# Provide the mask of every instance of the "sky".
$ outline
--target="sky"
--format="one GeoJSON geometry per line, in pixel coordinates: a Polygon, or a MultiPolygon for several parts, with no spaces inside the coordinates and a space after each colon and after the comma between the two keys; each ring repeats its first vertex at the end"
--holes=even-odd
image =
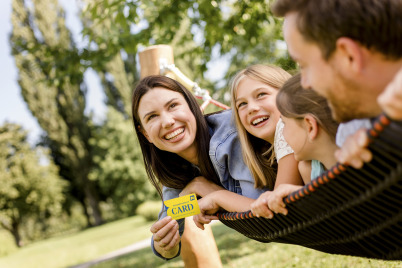
{"type": "MultiPolygon", "coordinates": [[[[28,137],[29,141],[33,144],[37,142],[41,131],[36,119],[32,115],[22,97],[17,80],[18,75],[14,60],[11,54],[11,49],[9,43],[9,36],[12,30],[11,19],[11,6],[12,0],[0,0],[0,79],[1,83],[0,92],[0,126],[5,122],[16,123],[22,125],[25,129],[29,131],[28,137]]],[[[86,112],[94,112],[95,118],[102,119],[105,113],[104,96],[99,79],[93,71],[90,70],[85,73],[85,81],[88,88],[87,103],[87,108],[86,112]]],[[[66,23],[68,28],[72,31],[74,40],[79,46],[81,39],[81,26],[77,14],[76,2],[73,0],[58,0],[66,12],[66,23]]]]}

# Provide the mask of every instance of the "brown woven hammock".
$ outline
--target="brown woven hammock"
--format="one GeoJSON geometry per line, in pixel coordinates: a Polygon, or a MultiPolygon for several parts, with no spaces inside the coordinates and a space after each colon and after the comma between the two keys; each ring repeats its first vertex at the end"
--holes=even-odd
{"type": "Polygon", "coordinates": [[[327,253],[347,255],[389,260],[402,260],[402,122],[391,121],[387,116],[381,115],[373,122],[373,128],[368,131],[370,139],[369,149],[374,153],[373,161],[364,165],[362,169],[357,169],[339,164],[339,163],[318,178],[297,191],[284,198],[288,211],[288,215],[276,214],[273,219],[269,219],[254,217],[250,211],[231,213],[227,212],[218,214],[220,221],[229,227],[252,239],[262,242],[275,242],[299,245],[327,253]]]}

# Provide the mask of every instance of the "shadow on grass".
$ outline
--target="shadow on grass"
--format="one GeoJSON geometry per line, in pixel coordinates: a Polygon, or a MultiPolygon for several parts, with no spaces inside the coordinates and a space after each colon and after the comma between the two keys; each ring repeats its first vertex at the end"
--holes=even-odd
{"type": "MultiPolygon", "coordinates": [[[[276,243],[263,243],[250,239],[220,223],[211,226],[219,251],[223,267],[271,267],[285,268],[289,267],[334,268],[356,267],[373,268],[398,268],[402,267],[402,261],[386,261],[346,256],[327,254],[299,246],[276,243]]],[[[130,267],[150,267],[165,268],[184,267],[184,263],[180,257],[167,261],[160,259],[153,254],[149,247],[90,267],[92,268],[101,268],[120,267],[125,268],[130,267]]]]}
{"type": "Polygon", "coordinates": [[[183,262],[180,257],[169,261],[165,261],[155,256],[150,248],[146,248],[141,250],[140,250],[105,262],[100,263],[90,267],[93,268],[101,268],[120,267],[124,268],[125,267],[162,267],[166,268],[171,267],[182,267],[184,266],[183,262]]]}
{"type": "MultiPolygon", "coordinates": [[[[257,242],[246,237],[232,229],[229,228],[222,224],[214,224],[212,228],[222,261],[224,266],[235,259],[244,257],[246,255],[250,254],[250,249],[254,252],[259,250],[263,251],[267,251],[267,244],[257,242]]],[[[157,267],[164,268],[183,267],[184,263],[180,257],[174,259],[169,261],[165,261],[155,256],[150,248],[146,248],[105,262],[103,262],[90,267],[95,268],[123,267],[157,267]]]]}

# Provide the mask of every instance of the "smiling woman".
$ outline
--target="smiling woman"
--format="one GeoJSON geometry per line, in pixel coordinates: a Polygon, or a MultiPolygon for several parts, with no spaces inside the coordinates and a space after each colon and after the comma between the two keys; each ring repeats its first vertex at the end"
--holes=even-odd
{"type": "Polygon", "coordinates": [[[168,151],[175,153],[192,164],[198,165],[198,161],[196,145],[194,142],[196,134],[196,126],[195,117],[192,113],[184,98],[180,93],[160,87],[156,87],[143,97],[138,108],[142,126],[140,129],[149,142],[153,144],[161,150],[168,151]]]}
{"type": "MultiPolygon", "coordinates": [[[[240,143],[237,137],[237,131],[232,118],[231,109],[213,114],[203,115],[196,99],[190,91],[177,81],[165,76],[155,75],[143,78],[137,85],[133,93],[132,104],[132,112],[135,129],[143,154],[146,171],[151,182],[158,190],[163,200],[167,200],[177,197],[181,194],[194,193],[198,196],[203,197],[208,194],[223,189],[240,198],[256,199],[265,189],[254,188],[254,180],[242,158],[240,143]]],[[[153,234],[152,247],[156,255],[165,259],[174,258],[180,254],[180,241],[184,228],[184,220],[180,219],[176,221],[167,216],[166,211],[162,209],[158,221],[150,228],[153,234]]]]}

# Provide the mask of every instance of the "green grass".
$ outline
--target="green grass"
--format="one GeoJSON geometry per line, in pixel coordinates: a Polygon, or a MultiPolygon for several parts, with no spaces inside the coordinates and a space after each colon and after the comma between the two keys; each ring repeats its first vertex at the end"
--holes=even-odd
{"type": "MultiPolygon", "coordinates": [[[[137,216],[114,222],[98,227],[85,230],[75,234],[58,237],[41,241],[16,250],[7,256],[0,259],[0,267],[11,268],[17,267],[21,268],[50,268],[67,267],[92,260],[110,252],[150,237],[149,229],[152,223],[148,222],[137,216]]],[[[332,268],[387,267],[402,267],[402,262],[375,260],[355,257],[325,254],[317,251],[298,246],[274,243],[265,244],[249,239],[220,223],[211,226],[217,243],[222,261],[224,267],[245,267],[249,268],[260,267],[278,268],[285,267],[328,267],[332,268]]],[[[90,267],[92,268],[131,267],[157,267],[161,268],[178,267],[185,267],[180,257],[167,262],[156,257],[149,247],[90,267]]]]}
{"type": "Polygon", "coordinates": [[[99,227],[87,229],[77,233],[53,238],[34,243],[17,250],[5,257],[0,258],[0,267],[13,268],[52,268],[65,267],[89,261],[96,258],[113,251],[150,237],[149,229],[152,224],[151,222],[147,222],[141,217],[132,217],[126,219],[106,224],[99,227]]]}
{"type": "Polygon", "coordinates": [[[7,231],[3,229],[0,229],[0,257],[10,254],[14,252],[18,249],[10,232],[7,231]]]}
{"type": "MultiPolygon", "coordinates": [[[[271,268],[304,267],[308,268],[321,267],[339,268],[378,267],[402,267],[402,262],[394,261],[382,261],[356,257],[327,254],[299,246],[274,243],[262,243],[249,239],[233,230],[220,223],[212,225],[212,228],[224,267],[246,267],[250,268],[267,267],[271,268]]],[[[164,268],[183,267],[184,265],[180,257],[169,261],[164,261],[154,256],[150,248],[146,248],[127,255],[92,266],[91,268],[103,268],[118,267],[122,268],[129,267],[157,267],[164,268]]]]}

